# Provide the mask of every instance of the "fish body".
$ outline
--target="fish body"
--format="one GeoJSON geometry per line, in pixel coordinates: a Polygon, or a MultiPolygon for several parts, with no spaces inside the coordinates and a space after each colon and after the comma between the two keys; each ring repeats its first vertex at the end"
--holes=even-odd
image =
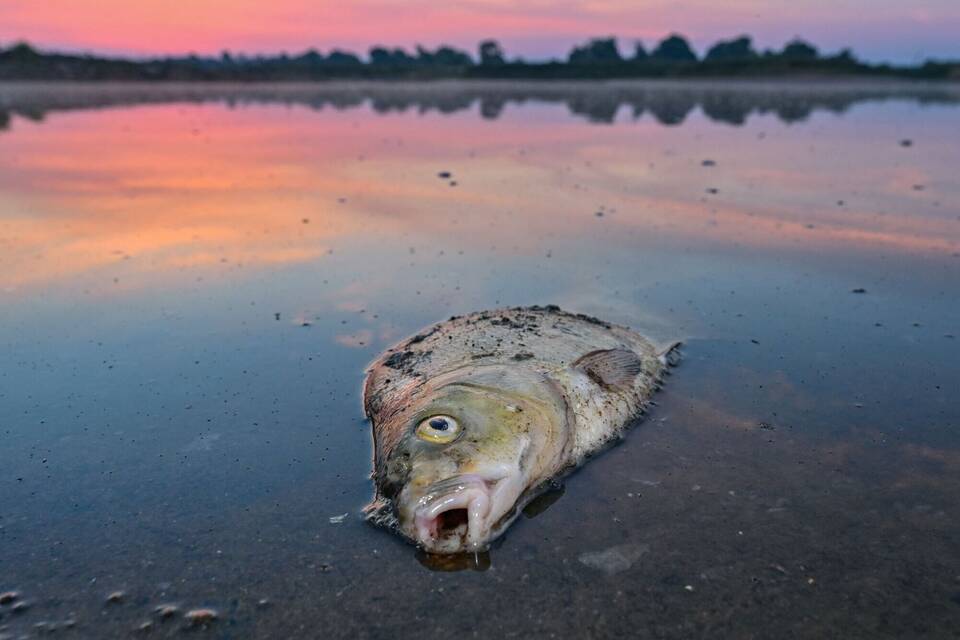
{"type": "Polygon", "coordinates": [[[508,527],[523,506],[547,487],[549,481],[582,464],[585,458],[618,437],[630,422],[644,411],[667,369],[673,348],[659,349],[640,333],[581,314],[568,313],[553,305],[499,309],[449,319],[407,339],[382,354],[369,368],[364,386],[364,407],[373,429],[375,498],[366,510],[371,521],[391,528],[432,554],[482,551],[508,527]]]}

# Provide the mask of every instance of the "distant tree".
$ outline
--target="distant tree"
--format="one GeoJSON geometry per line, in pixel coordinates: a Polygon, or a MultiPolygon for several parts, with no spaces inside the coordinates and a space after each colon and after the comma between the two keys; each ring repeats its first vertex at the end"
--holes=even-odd
{"type": "Polygon", "coordinates": [[[408,66],[415,62],[414,58],[401,48],[396,48],[391,50],[381,46],[377,46],[370,49],[369,55],[371,64],[382,66],[408,66]]]}
{"type": "Polygon", "coordinates": [[[322,64],[324,61],[323,55],[316,50],[311,48],[299,57],[298,60],[310,66],[314,66],[322,64]]]}
{"type": "Polygon", "coordinates": [[[434,53],[419,45],[418,44],[416,60],[418,64],[429,66],[456,67],[465,67],[473,65],[473,60],[466,52],[444,45],[439,47],[434,53]]]}
{"type": "Polygon", "coordinates": [[[479,44],[478,49],[480,64],[486,66],[492,66],[503,65],[505,62],[503,51],[499,43],[495,40],[485,40],[479,44]]]}
{"type": "Polygon", "coordinates": [[[224,65],[230,65],[234,63],[234,60],[229,50],[223,50],[220,57],[221,61],[224,65]]]}
{"type": "Polygon", "coordinates": [[[463,51],[444,45],[437,49],[434,55],[435,63],[442,66],[453,67],[465,67],[473,65],[473,61],[469,54],[463,51]]]}
{"type": "Polygon", "coordinates": [[[594,39],[582,46],[573,48],[568,57],[569,64],[583,64],[606,63],[621,62],[622,58],[617,47],[616,38],[607,38],[603,39],[594,39]]]}
{"type": "Polygon", "coordinates": [[[358,66],[362,64],[362,62],[355,54],[338,50],[333,50],[327,55],[326,60],[328,64],[340,66],[358,66]]]}
{"type": "Polygon", "coordinates": [[[644,61],[648,59],[649,55],[646,49],[641,41],[636,41],[634,49],[634,54],[632,59],[636,62],[640,62],[644,61]]]}
{"type": "Polygon", "coordinates": [[[418,64],[423,65],[434,65],[434,57],[433,53],[428,50],[420,45],[416,45],[416,60],[418,64]]]}
{"type": "Polygon", "coordinates": [[[832,61],[839,64],[854,65],[859,63],[851,49],[845,48],[831,58],[832,61]]]}
{"type": "Polygon", "coordinates": [[[370,63],[376,65],[390,65],[393,61],[392,53],[388,49],[378,46],[370,48],[369,55],[370,63]]]}
{"type": "Polygon", "coordinates": [[[688,42],[684,37],[677,34],[673,34],[661,41],[651,55],[653,59],[665,62],[697,62],[697,57],[690,46],[688,42]]]}
{"type": "Polygon", "coordinates": [[[753,59],[758,56],[757,52],[753,49],[751,39],[749,36],[744,35],[737,38],[726,41],[720,41],[713,45],[708,51],[704,59],[706,61],[736,61],[753,59]]]}
{"type": "Polygon", "coordinates": [[[782,57],[797,60],[815,60],[818,56],[818,50],[812,45],[800,39],[795,39],[786,45],[780,54],[782,57]]]}
{"type": "Polygon", "coordinates": [[[18,42],[5,52],[10,57],[17,59],[23,59],[37,57],[40,55],[31,45],[25,42],[18,42]]]}

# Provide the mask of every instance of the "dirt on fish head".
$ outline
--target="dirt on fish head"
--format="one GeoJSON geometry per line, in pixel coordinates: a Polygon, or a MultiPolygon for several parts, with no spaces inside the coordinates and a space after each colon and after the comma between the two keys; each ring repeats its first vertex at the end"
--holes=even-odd
{"type": "Polygon", "coordinates": [[[374,430],[377,497],[371,508],[371,518],[383,524],[392,524],[405,536],[431,553],[453,553],[482,550],[511,523],[520,503],[560,469],[570,446],[569,419],[562,394],[546,376],[530,369],[499,365],[479,366],[469,365],[396,392],[368,407],[374,430]]]}

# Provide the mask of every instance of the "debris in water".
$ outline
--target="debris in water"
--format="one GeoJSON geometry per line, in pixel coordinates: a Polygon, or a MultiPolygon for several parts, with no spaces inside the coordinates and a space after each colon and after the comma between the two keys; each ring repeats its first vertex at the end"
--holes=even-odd
{"type": "Polygon", "coordinates": [[[711,167],[716,166],[716,162],[710,159],[706,159],[701,162],[702,166],[707,167],[711,167]]]}
{"type": "Polygon", "coordinates": [[[864,288],[855,288],[851,290],[852,293],[857,294],[864,294],[868,291],[864,288]]]}
{"type": "Polygon", "coordinates": [[[900,141],[900,145],[903,147],[910,147],[913,145],[913,141],[910,139],[904,139],[900,141]]]}
{"type": "Polygon", "coordinates": [[[166,619],[171,618],[179,612],[179,608],[175,605],[171,604],[163,604],[165,605],[160,605],[155,608],[155,613],[160,617],[166,619]]]}
{"type": "Polygon", "coordinates": [[[628,544],[614,546],[602,551],[582,553],[578,558],[581,563],[587,566],[605,572],[610,576],[627,570],[649,551],[649,544],[628,544]]]}
{"type": "Polygon", "coordinates": [[[340,524],[346,519],[349,514],[345,512],[344,514],[336,516],[329,517],[329,522],[332,524],[340,524]]]}
{"type": "Polygon", "coordinates": [[[206,608],[189,610],[184,617],[187,622],[192,626],[204,626],[213,622],[218,619],[218,613],[214,609],[206,608]]]}
{"type": "Polygon", "coordinates": [[[452,174],[448,171],[440,171],[442,172],[438,172],[437,176],[442,179],[447,179],[451,178],[452,174]]]}

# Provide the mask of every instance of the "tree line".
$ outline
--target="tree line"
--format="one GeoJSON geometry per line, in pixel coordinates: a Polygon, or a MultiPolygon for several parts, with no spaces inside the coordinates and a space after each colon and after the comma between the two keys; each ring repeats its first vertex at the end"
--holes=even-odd
{"type": "Polygon", "coordinates": [[[685,37],[672,33],[649,50],[638,41],[625,56],[615,38],[596,38],[572,48],[564,60],[537,62],[509,57],[495,39],[481,41],[474,57],[467,51],[444,45],[432,50],[418,45],[413,51],[379,45],[372,47],[365,59],[349,51],[336,49],[323,53],[315,48],[296,55],[251,56],[224,51],[219,57],[194,55],[137,60],[86,55],[41,52],[25,42],[0,49],[0,79],[53,80],[185,80],[288,81],[339,78],[427,79],[434,78],[497,78],[574,79],[648,77],[828,75],[887,75],[933,79],[960,79],[960,62],[928,62],[915,66],[896,66],[860,62],[849,49],[825,56],[813,45],[797,38],[777,50],[756,51],[749,35],[716,42],[700,57],[685,37]]]}

